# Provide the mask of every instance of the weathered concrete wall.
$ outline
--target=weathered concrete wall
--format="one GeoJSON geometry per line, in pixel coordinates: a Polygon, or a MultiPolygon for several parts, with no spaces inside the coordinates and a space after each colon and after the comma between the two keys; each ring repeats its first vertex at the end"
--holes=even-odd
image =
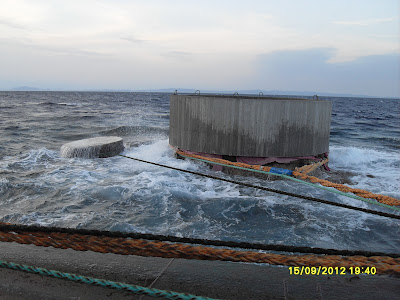
{"type": "Polygon", "coordinates": [[[332,106],[330,101],[295,99],[287,99],[264,97],[255,97],[207,95],[171,95],[170,102],[170,130],[169,134],[170,144],[185,150],[235,156],[244,156],[265,157],[272,156],[287,157],[315,155],[329,151],[329,143],[331,112],[332,106]]]}

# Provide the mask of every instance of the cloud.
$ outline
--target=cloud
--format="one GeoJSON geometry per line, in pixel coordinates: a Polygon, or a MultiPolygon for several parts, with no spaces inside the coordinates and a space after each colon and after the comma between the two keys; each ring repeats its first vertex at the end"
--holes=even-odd
{"type": "Polygon", "coordinates": [[[106,56],[106,54],[94,51],[92,51],[76,48],[61,47],[45,46],[34,46],[32,45],[31,47],[42,50],[50,52],[55,54],[64,55],[86,56],[98,56],[103,57],[101,56],[106,56]]]}
{"type": "Polygon", "coordinates": [[[121,37],[121,40],[123,40],[136,44],[141,43],[146,41],[146,40],[134,38],[135,37],[121,37]]]}
{"type": "Polygon", "coordinates": [[[187,59],[189,58],[194,54],[190,52],[178,51],[171,51],[161,54],[163,56],[167,58],[178,59],[187,59]]]}
{"type": "Polygon", "coordinates": [[[340,93],[367,94],[374,96],[385,96],[400,97],[400,91],[398,85],[400,78],[400,54],[373,55],[361,57],[352,61],[337,63],[330,63],[329,60],[337,51],[332,48],[321,48],[319,49],[314,49],[295,51],[277,51],[272,53],[259,55],[256,61],[258,68],[258,76],[263,79],[263,85],[259,87],[267,89],[298,90],[302,91],[307,90],[322,91],[340,93]]]}
{"type": "MultiPolygon", "coordinates": [[[[0,71],[7,75],[4,64],[15,73],[15,77],[27,78],[26,68],[22,63],[35,65],[33,77],[54,80],[55,76],[45,77],[43,69],[55,66],[63,70],[58,77],[61,86],[64,79],[84,85],[91,78],[100,78],[98,71],[100,66],[118,68],[113,72],[104,72],[102,84],[107,84],[111,88],[124,82],[131,86],[138,83],[154,87],[185,84],[206,89],[246,89],[250,88],[313,89],[325,90],[336,89],[352,91],[349,85],[356,86],[357,79],[349,76],[362,77],[360,67],[353,64],[359,57],[367,57],[366,61],[357,60],[363,66],[372,66],[378,70],[381,63],[388,68],[388,64],[379,56],[379,62],[373,62],[371,55],[382,55],[398,51],[398,17],[394,13],[393,5],[364,3],[360,11],[360,4],[346,3],[346,11],[341,4],[333,3],[321,5],[292,4],[289,11],[286,4],[264,1],[255,1],[251,5],[238,1],[173,1],[175,5],[165,1],[106,1],[88,0],[54,1],[2,0],[2,9],[0,13],[0,52],[7,58],[0,71]],[[349,78],[347,87],[345,82],[339,82],[338,77],[349,78]],[[270,53],[258,56],[255,65],[254,60],[258,53],[270,53]]],[[[372,78],[364,86],[377,86],[372,78]]],[[[365,73],[372,72],[374,78],[380,77],[369,68],[365,73]]],[[[360,80],[357,90],[364,89],[360,80]]],[[[388,81],[382,78],[384,87],[388,81]]]]}
{"type": "Polygon", "coordinates": [[[395,18],[382,18],[378,19],[372,19],[362,20],[344,21],[336,21],[332,22],[333,24],[342,25],[348,25],[365,26],[374,25],[382,23],[386,23],[390,22],[395,21],[395,18]]]}
{"type": "Polygon", "coordinates": [[[102,57],[107,55],[99,52],[72,47],[66,47],[61,45],[59,46],[42,44],[36,43],[27,39],[20,39],[0,38],[0,42],[2,46],[14,47],[16,49],[24,49],[25,52],[28,48],[31,51],[49,53],[57,55],[63,55],[84,56],[98,56],[102,57]]]}
{"type": "Polygon", "coordinates": [[[0,25],[6,26],[15,29],[26,30],[30,30],[29,29],[28,27],[16,22],[10,21],[6,19],[0,19],[0,25]]]}

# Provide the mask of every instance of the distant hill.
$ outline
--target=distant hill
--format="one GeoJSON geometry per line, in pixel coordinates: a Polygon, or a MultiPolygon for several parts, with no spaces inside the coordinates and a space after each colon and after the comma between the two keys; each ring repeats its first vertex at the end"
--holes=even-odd
{"type": "MultiPolygon", "coordinates": [[[[377,98],[374,96],[355,94],[329,93],[325,92],[305,91],[292,91],[270,90],[234,90],[236,91],[228,90],[200,90],[201,94],[209,93],[218,94],[232,95],[236,92],[240,95],[253,94],[258,96],[260,92],[264,95],[294,96],[311,96],[316,95],[320,96],[345,97],[356,97],[373,98],[377,98]]],[[[75,89],[77,90],[69,89],[58,89],[54,90],[48,89],[44,89],[28,86],[20,86],[12,89],[12,91],[79,91],[102,92],[143,92],[174,93],[176,89],[178,93],[195,93],[198,89],[176,88],[154,89],[137,90],[129,89],[75,89]]]]}
{"type": "Polygon", "coordinates": [[[23,86],[18,86],[20,87],[16,87],[11,90],[16,91],[38,91],[41,89],[35,88],[37,87],[23,86]]]}
{"type": "MultiPolygon", "coordinates": [[[[269,90],[248,90],[226,91],[204,90],[200,90],[200,93],[208,93],[231,94],[233,95],[236,91],[239,95],[242,94],[254,94],[259,95],[260,92],[265,95],[277,95],[300,96],[311,96],[316,95],[321,96],[344,97],[359,97],[374,98],[376,97],[366,95],[350,94],[331,93],[310,91],[291,91],[269,90]]],[[[176,89],[178,93],[195,93],[197,89],[181,89],[167,88],[169,89],[147,90],[141,90],[136,92],[166,92],[171,93],[175,92],[176,89]]]]}

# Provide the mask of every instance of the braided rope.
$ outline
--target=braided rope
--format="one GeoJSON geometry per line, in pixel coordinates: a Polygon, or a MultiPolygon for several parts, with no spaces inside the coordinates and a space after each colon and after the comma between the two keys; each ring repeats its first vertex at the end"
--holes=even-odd
{"type": "Polygon", "coordinates": [[[267,244],[240,242],[215,240],[181,237],[149,234],[143,233],[131,232],[127,233],[115,231],[106,231],[82,229],[71,228],[49,227],[26,225],[4,223],[0,222],[0,237],[2,231],[6,232],[28,234],[31,232],[40,232],[44,234],[57,233],[63,233],[72,235],[76,234],[80,235],[115,238],[153,240],[166,242],[183,243],[222,247],[236,248],[268,251],[291,252],[334,255],[353,256],[364,256],[368,257],[375,256],[387,256],[395,258],[400,258],[400,254],[364,251],[358,250],[348,250],[328,249],[311,247],[293,246],[278,244],[267,244]]]}
{"type": "Polygon", "coordinates": [[[305,165],[299,168],[295,168],[295,171],[300,172],[304,174],[307,174],[313,171],[319,167],[328,163],[329,161],[329,159],[327,158],[319,162],[308,165],[305,165]]]}
{"type": "MultiPolygon", "coordinates": [[[[360,211],[372,214],[396,219],[400,219],[400,215],[391,214],[383,212],[367,209],[330,201],[308,196],[305,196],[297,194],[274,189],[250,184],[233,180],[227,179],[192,171],[182,169],[170,166],[160,164],[128,156],[122,155],[118,155],[123,157],[137,161],[150,164],[183,172],[196,175],[218,180],[249,187],[280,194],[299,198],[312,201],[326,204],[349,209],[360,211]]],[[[270,173],[272,174],[286,178],[291,178],[291,177],[281,174],[270,173]]],[[[262,172],[264,171],[255,170],[256,171],[262,172]]],[[[293,178],[292,179],[298,180],[299,179],[293,178]]]]}
{"type": "Polygon", "coordinates": [[[127,239],[121,238],[99,237],[75,234],[32,232],[28,233],[0,232],[0,242],[16,242],[22,244],[33,244],[37,246],[61,248],[64,249],[70,248],[78,251],[91,251],[103,253],[111,253],[125,255],[132,255],[203,260],[217,260],[237,262],[264,263],[276,265],[297,266],[313,266],[342,267],[359,266],[359,267],[376,266],[378,274],[400,274],[400,258],[395,258],[387,256],[373,256],[369,257],[361,256],[351,256],[345,257],[337,255],[287,255],[249,251],[241,251],[189,245],[184,244],[155,241],[127,239]]]}
{"type": "Polygon", "coordinates": [[[26,272],[38,274],[45,276],[63,279],[89,284],[121,290],[129,291],[135,294],[140,295],[145,295],[153,297],[169,299],[174,300],[180,299],[181,300],[212,300],[212,298],[208,298],[182,293],[145,287],[107,280],[84,276],[68,273],[37,267],[25,265],[17,264],[12,262],[8,262],[0,260],[0,267],[5,268],[24,271],[26,272]]]}
{"type": "MultiPolygon", "coordinates": [[[[281,174],[276,172],[273,172],[275,168],[271,168],[270,173],[269,171],[265,171],[245,168],[232,165],[226,165],[222,163],[215,162],[211,162],[207,160],[193,157],[186,157],[190,159],[201,161],[206,163],[210,163],[248,171],[255,172],[277,176],[283,178],[316,188],[321,189],[326,191],[344,196],[350,198],[362,201],[370,204],[377,205],[393,210],[400,212],[400,207],[397,207],[384,204],[375,200],[368,199],[364,198],[351,194],[343,192],[320,185],[308,182],[285,174],[281,174]]],[[[179,154],[180,156],[185,157],[184,155],[179,154]]],[[[292,175],[292,173],[294,172],[290,171],[292,175]]]]}
{"type": "MultiPolygon", "coordinates": [[[[281,174],[273,171],[277,168],[273,168],[269,171],[258,170],[245,168],[232,165],[226,165],[222,163],[212,162],[212,164],[215,164],[243,170],[276,176],[293,181],[316,188],[321,189],[326,191],[344,196],[350,198],[362,201],[370,204],[377,205],[393,210],[400,212],[400,207],[396,207],[388,205],[378,202],[375,200],[366,199],[352,194],[350,194],[326,187],[305,181],[285,174],[281,174]]],[[[210,161],[203,159],[192,157],[186,157],[190,159],[201,161],[207,163],[211,163],[210,161]]],[[[185,157],[184,155],[179,154],[180,156],[185,157]]],[[[262,168],[264,166],[259,166],[262,168]]],[[[290,171],[292,175],[292,173],[294,172],[290,171]]],[[[284,170],[286,169],[281,169],[284,170]]]]}
{"type": "Polygon", "coordinates": [[[176,149],[176,154],[177,154],[184,157],[201,159],[213,163],[217,163],[226,166],[232,166],[259,171],[271,172],[271,167],[266,166],[254,165],[247,164],[238,162],[232,162],[224,159],[216,158],[205,157],[200,155],[188,153],[183,151],[179,149],[176,149]]]}
{"type": "Polygon", "coordinates": [[[374,199],[384,204],[392,206],[400,206],[400,200],[394,198],[386,195],[382,195],[373,193],[365,190],[352,188],[345,185],[341,184],[334,183],[327,180],[322,179],[295,171],[293,173],[294,177],[298,177],[304,180],[309,180],[314,183],[318,183],[324,186],[328,187],[332,187],[340,191],[348,193],[352,193],[360,197],[374,199]]]}
{"type": "MultiPolygon", "coordinates": [[[[351,188],[342,184],[338,184],[312,176],[307,175],[298,171],[292,171],[292,176],[299,177],[305,180],[307,179],[314,183],[319,183],[324,186],[328,187],[332,187],[342,192],[348,193],[352,193],[360,197],[367,199],[374,199],[383,204],[391,206],[400,206],[400,200],[386,195],[381,195],[372,193],[364,190],[351,188]]],[[[210,158],[198,155],[192,154],[187,153],[177,149],[176,153],[181,156],[191,158],[201,159],[210,163],[215,163],[226,166],[240,167],[240,168],[253,170],[258,171],[260,170],[260,165],[250,165],[242,163],[228,161],[223,159],[215,158],[210,158]]],[[[270,172],[272,168],[264,166],[260,171],[270,172]]],[[[274,173],[268,173],[274,175],[279,175],[274,173]]],[[[286,177],[283,174],[282,177],[286,177]]]]}

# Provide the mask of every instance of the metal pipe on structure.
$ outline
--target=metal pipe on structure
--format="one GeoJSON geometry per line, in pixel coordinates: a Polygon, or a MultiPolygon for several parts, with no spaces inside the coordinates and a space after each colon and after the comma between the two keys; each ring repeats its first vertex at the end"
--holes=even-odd
{"type": "Polygon", "coordinates": [[[324,101],[312,99],[295,99],[267,97],[244,96],[206,95],[173,94],[170,98],[170,118],[169,141],[171,145],[186,150],[214,154],[237,156],[262,157],[290,157],[314,155],[318,155],[329,151],[329,140],[332,105],[330,101],[324,101]]]}

